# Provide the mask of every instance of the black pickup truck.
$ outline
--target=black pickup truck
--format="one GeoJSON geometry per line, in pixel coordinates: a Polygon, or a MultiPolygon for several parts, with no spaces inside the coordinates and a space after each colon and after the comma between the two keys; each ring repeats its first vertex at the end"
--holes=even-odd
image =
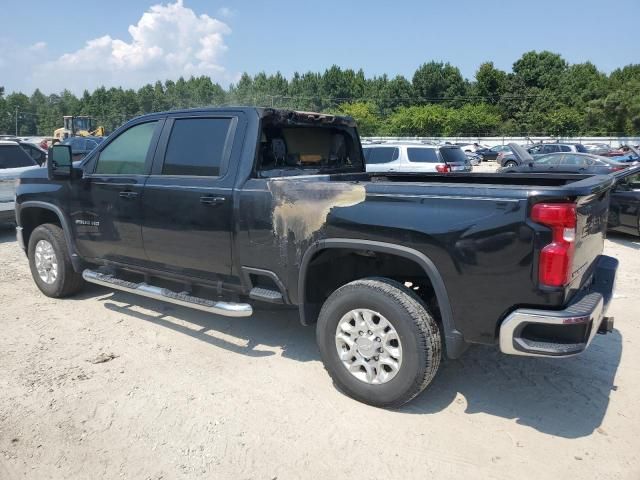
{"type": "Polygon", "coordinates": [[[316,324],[318,346],[325,367],[341,391],[371,405],[394,407],[411,400],[431,382],[443,356],[458,358],[470,343],[497,344],[505,354],[563,357],[583,352],[597,332],[611,331],[613,320],[605,315],[612,293],[618,261],[602,254],[611,189],[618,178],[611,176],[511,174],[366,174],[358,132],[351,118],[301,112],[254,108],[225,108],[166,112],[140,117],[123,125],[79,163],[73,162],[68,146],[53,146],[48,167],[23,173],[18,184],[16,206],[18,240],[27,254],[34,281],[45,295],[62,298],[78,291],[85,281],[221,315],[240,317],[252,315],[252,302],[269,302],[297,307],[302,324],[316,324]]]}

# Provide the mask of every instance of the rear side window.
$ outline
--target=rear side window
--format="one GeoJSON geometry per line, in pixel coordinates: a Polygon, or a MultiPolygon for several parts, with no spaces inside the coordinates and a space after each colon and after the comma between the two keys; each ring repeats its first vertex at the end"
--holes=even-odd
{"type": "Polygon", "coordinates": [[[584,145],[580,144],[576,144],[575,147],[577,152],[582,153],[587,153],[588,151],[584,145]]]}
{"type": "Polygon", "coordinates": [[[95,172],[97,174],[128,174],[133,175],[146,173],[145,168],[146,158],[157,123],[157,121],[135,125],[122,133],[110,143],[106,147],[100,154],[95,172]]]}
{"type": "Polygon", "coordinates": [[[0,169],[15,168],[27,167],[36,165],[36,163],[22,148],[17,145],[5,145],[0,147],[0,169]]]}
{"type": "Polygon", "coordinates": [[[440,160],[438,158],[436,150],[432,148],[407,148],[407,152],[408,158],[410,162],[427,163],[440,163],[440,160]]]}
{"type": "Polygon", "coordinates": [[[560,151],[563,152],[568,152],[572,151],[570,147],[566,145],[561,145],[560,147],[560,151]]]}
{"type": "Polygon", "coordinates": [[[441,148],[440,152],[445,162],[448,164],[454,163],[459,164],[467,164],[468,160],[466,154],[459,148],[441,148]]]}
{"type": "Polygon", "coordinates": [[[380,164],[389,163],[396,160],[399,156],[399,149],[394,147],[377,147],[368,149],[369,153],[365,155],[366,163],[371,164],[380,164]]]}
{"type": "Polygon", "coordinates": [[[232,119],[226,118],[192,118],[190,119],[179,119],[175,120],[169,139],[162,171],[162,175],[203,176],[219,176],[223,156],[232,119]]]}

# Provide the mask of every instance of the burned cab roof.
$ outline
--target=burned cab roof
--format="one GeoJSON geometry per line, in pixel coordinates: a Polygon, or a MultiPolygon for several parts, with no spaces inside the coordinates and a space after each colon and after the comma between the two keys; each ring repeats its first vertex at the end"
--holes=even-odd
{"type": "Polygon", "coordinates": [[[263,110],[262,115],[262,119],[268,119],[274,123],[295,125],[306,124],[319,124],[355,127],[356,125],[354,118],[346,116],[340,116],[311,112],[268,108],[263,110]]]}

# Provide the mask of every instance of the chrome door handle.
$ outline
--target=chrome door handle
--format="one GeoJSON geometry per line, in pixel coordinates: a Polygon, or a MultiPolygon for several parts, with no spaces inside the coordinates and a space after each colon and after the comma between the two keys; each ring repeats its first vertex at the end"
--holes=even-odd
{"type": "Polygon", "coordinates": [[[222,204],[226,201],[225,197],[203,196],[201,197],[200,198],[200,203],[207,205],[213,205],[213,206],[222,204]]]}
{"type": "Polygon", "coordinates": [[[128,191],[123,191],[119,193],[120,198],[131,199],[138,197],[138,192],[128,191]]]}

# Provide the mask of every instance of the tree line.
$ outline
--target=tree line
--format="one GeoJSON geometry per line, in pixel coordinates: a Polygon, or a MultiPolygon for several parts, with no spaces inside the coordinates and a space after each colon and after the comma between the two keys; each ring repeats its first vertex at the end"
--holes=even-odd
{"type": "Polygon", "coordinates": [[[250,75],[246,73],[226,89],[206,76],[147,84],[137,90],[100,87],[79,97],[67,90],[59,94],[46,95],[38,89],[29,96],[19,92],[6,94],[0,85],[0,133],[16,133],[23,135],[51,135],[62,123],[62,115],[90,115],[110,132],[130,118],[146,113],[182,108],[229,105],[253,105],[345,114],[355,117],[362,135],[424,136],[557,135],[640,135],[640,63],[619,68],[607,75],[590,62],[570,64],[559,55],[548,51],[524,53],[513,65],[512,72],[501,71],[491,62],[481,63],[473,80],[465,79],[458,68],[448,63],[432,61],[421,65],[410,79],[400,75],[391,78],[386,75],[366,77],[364,72],[332,66],[323,72],[296,73],[289,79],[279,73],[250,75]]]}

